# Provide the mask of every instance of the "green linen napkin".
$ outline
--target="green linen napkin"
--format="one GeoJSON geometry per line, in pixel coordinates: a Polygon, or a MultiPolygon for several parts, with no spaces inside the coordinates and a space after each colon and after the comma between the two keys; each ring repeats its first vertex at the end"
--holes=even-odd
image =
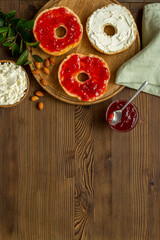
{"type": "Polygon", "coordinates": [[[143,17],[142,24],[142,41],[144,49],[128,61],[121,66],[117,73],[116,80],[116,84],[124,85],[130,88],[138,89],[144,81],[148,81],[150,83],[145,87],[144,92],[146,92],[160,97],[160,3],[155,3],[153,4],[149,4],[144,7],[143,17]]]}

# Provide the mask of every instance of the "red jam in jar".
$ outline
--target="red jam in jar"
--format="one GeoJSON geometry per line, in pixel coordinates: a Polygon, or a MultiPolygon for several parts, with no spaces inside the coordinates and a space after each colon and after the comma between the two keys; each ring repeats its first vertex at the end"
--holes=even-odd
{"type": "Polygon", "coordinates": [[[106,113],[106,120],[108,124],[112,129],[122,132],[127,132],[133,129],[136,125],[138,121],[139,117],[139,115],[137,107],[132,103],[131,103],[124,109],[122,113],[122,117],[120,121],[115,125],[112,125],[110,121],[108,120],[111,118],[112,114],[114,111],[122,109],[122,108],[126,103],[129,100],[121,99],[115,101],[108,106],[106,113]]]}

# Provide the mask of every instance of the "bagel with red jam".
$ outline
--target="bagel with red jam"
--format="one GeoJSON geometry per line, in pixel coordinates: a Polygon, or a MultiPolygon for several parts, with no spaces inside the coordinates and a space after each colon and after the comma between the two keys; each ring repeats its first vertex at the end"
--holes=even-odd
{"type": "Polygon", "coordinates": [[[36,40],[41,42],[39,46],[43,51],[51,55],[58,56],[63,54],[67,52],[78,45],[80,42],[82,38],[83,34],[83,28],[79,18],[73,11],[66,7],[60,6],[61,7],[56,7],[44,10],[36,17],[33,29],[33,33],[36,40]],[[65,28],[66,32],[66,34],[62,37],[58,37],[56,34],[56,30],[60,27],[61,27],[65,28]]]}
{"type": "Polygon", "coordinates": [[[75,53],[77,54],[72,54],[67,57],[67,58],[63,60],[59,67],[58,74],[59,83],[67,94],[73,97],[77,97],[80,101],[94,101],[101,97],[105,93],[107,89],[107,85],[110,78],[110,72],[109,68],[107,64],[103,59],[98,56],[94,55],[85,55],[79,54],[75,53]],[[88,75],[88,79],[84,82],[82,82],[78,80],[78,76],[80,73],[84,73],[88,75]]]}

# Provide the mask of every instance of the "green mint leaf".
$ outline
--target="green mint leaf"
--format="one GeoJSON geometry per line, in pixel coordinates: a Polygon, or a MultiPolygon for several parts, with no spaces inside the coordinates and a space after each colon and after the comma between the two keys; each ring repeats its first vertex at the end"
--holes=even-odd
{"type": "Polygon", "coordinates": [[[2,16],[5,20],[7,18],[7,14],[4,14],[4,13],[0,11],[0,16],[2,16]]]}
{"type": "Polygon", "coordinates": [[[17,43],[13,43],[11,47],[12,52],[12,56],[15,57],[19,54],[19,47],[17,43]]]}
{"type": "Polygon", "coordinates": [[[27,21],[24,19],[20,19],[20,21],[18,21],[17,26],[16,26],[18,30],[22,28],[23,24],[27,21]]]}
{"type": "Polygon", "coordinates": [[[23,65],[28,65],[32,63],[32,61],[28,61],[23,65]]]}
{"type": "Polygon", "coordinates": [[[26,49],[21,55],[18,60],[16,64],[18,65],[22,65],[27,61],[28,57],[28,52],[26,49]]]}
{"type": "Polygon", "coordinates": [[[32,56],[36,62],[43,62],[44,60],[38,55],[32,55],[32,56]]]}
{"type": "Polygon", "coordinates": [[[6,41],[9,42],[14,40],[16,38],[14,37],[9,37],[9,39],[8,37],[6,41]]]}
{"type": "Polygon", "coordinates": [[[0,43],[2,43],[6,41],[6,35],[0,35],[0,43]]]}
{"type": "Polygon", "coordinates": [[[14,16],[15,18],[16,12],[14,9],[13,11],[9,12],[6,17],[9,19],[13,18],[14,16]]]}
{"type": "Polygon", "coordinates": [[[0,28],[0,34],[8,32],[8,27],[2,27],[4,28],[0,28]]]}
{"type": "Polygon", "coordinates": [[[8,37],[13,37],[17,34],[16,33],[13,27],[11,26],[9,26],[8,37]]]}
{"type": "Polygon", "coordinates": [[[19,32],[24,40],[24,41],[28,42],[32,42],[33,38],[32,39],[32,34],[29,32],[25,30],[21,29],[19,29],[19,32]]]}
{"type": "Polygon", "coordinates": [[[7,47],[11,46],[15,39],[15,37],[11,37],[9,38],[5,38],[5,42],[4,40],[3,43],[4,41],[3,46],[7,47]]]}
{"type": "Polygon", "coordinates": [[[25,43],[21,38],[20,48],[19,53],[20,51],[20,55],[26,48],[25,43]]]}
{"type": "Polygon", "coordinates": [[[8,27],[9,23],[8,25],[8,22],[5,22],[4,27],[8,27]]]}
{"type": "Polygon", "coordinates": [[[7,47],[12,46],[10,45],[14,42],[13,41],[11,42],[12,41],[3,43],[3,46],[7,47]]]}
{"type": "Polygon", "coordinates": [[[13,25],[16,26],[17,26],[18,22],[22,19],[17,18],[13,18],[15,19],[10,20],[13,25]]]}
{"type": "Polygon", "coordinates": [[[22,27],[24,28],[22,29],[28,30],[32,30],[34,25],[34,20],[30,20],[30,21],[25,22],[22,27]]]}
{"type": "Polygon", "coordinates": [[[40,42],[41,41],[36,41],[38,42],[30,43],[27,42],[27,45],[31,47],[37,48],[39,46],[40,42]]]}
{"type": "Polygon", "coordinates": [[[0,27],[1,29],[4,25],[5,21],[4,19],[0,17],[0,27]]]}

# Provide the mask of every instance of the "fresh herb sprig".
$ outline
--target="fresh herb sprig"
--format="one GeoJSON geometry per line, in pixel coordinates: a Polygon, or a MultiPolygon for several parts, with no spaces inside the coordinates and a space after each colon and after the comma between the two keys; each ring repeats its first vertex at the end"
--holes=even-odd
{"type": "Polygon", "coordinates": [[[40,56],[36,55],[32,55],[32,54],[28,47],[32,47],[36,48],[40,45],[40,41],[35,42],[33,36],[33,32],[32,34],[34,24],[34,20],[26,21],[28,20],[17,18],[15,18],[16,12],[15,10],[14,10],[6,14],[1,11],[0,12],[0,44],[3,44],[3,46],[8,47],[11,51],[13,57],[15,57],[19,56],[18,60],[17,61],[17,65],[26,65],[30,64],[34,61],[39,62],[43,62],[43,60],[40,56]],[[31,57],[32,61],[28,61],[29,54],[31,57]]]}

